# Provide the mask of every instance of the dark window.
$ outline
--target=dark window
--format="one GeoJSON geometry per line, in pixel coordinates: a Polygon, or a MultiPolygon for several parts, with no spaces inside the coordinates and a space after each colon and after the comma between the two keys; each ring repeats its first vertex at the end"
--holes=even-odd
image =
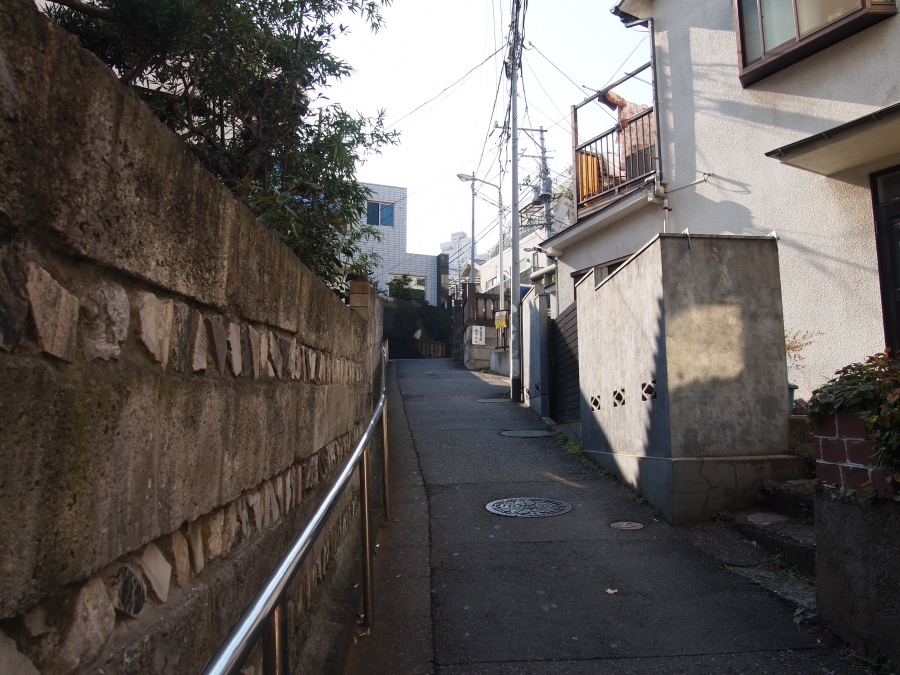
{"type": "Polygon", "coordinates": [[[740,58],[740,82],[745,87],[793,64],[896,13],[895,0],[734,0],[740,58]]]}
{"type": "Polygon", "coordinates": [[[875,217],[878,264],[881,289],[885,340],[886,347],[890,347],[895,357],[900,353],[900,166],[872,175],[871,181],[875,217]]]}
{"type": "Polygon", "coordinates": [[[393,217],[394,209],[393,204],[380,203],[376,202],[368,202],[367,209],[367,224],[389,227],[393,227],[394,223],[393,217]]]}

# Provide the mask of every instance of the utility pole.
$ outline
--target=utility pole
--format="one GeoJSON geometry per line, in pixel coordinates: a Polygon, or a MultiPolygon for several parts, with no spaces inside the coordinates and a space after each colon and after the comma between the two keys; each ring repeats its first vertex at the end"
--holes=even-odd
{"type": "Polygon", "coordinates": [[[552,185],[547,158],[547,154],[545,142],[545,136],[546,130],[541,126],[537,129],[521,128],[520,131],[539,133],[540,156],[526,155],[524,156],[533,158],[540,159],[541,163],[538,194],[543,205],[545,228],[545,234],[548,239],[552,234],[552,224],[551,209],[552,185]]]}
{"type": "Polygon", "coordinates": [[[521,9],[521,0],[515,0],[512,21],[512,36],[509,59],[511,135],[512,157],[511,184],[512,182],[511,265],[510,341],[511,353],[510,385],[512,402],[522,402],[521,359],[520,318],[521,301],[519,263],[519,211],[518,192],[519,188],[518,171],[518,131],[517,108],[517,77],[519,66],[519,21],[521,9]]]}

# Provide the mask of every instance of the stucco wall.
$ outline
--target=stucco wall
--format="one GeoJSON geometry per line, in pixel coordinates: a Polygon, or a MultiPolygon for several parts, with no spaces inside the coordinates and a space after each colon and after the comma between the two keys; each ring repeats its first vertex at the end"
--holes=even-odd
{"type": "MultiPolygon", "coordinates": [[[[0,454],[5,469],[0,476],[0,617],[23,651],[45,672],[68,673],[96,664],[118,672],[197,672],[308,515],[369,417],[375,324],[344,305],[206,171],[191,154],[102,63],[38,14],[30,0],[1,0],[0,11],[0,161],[6,182],[0,196],[0,399],[0,454]],[[146,601],[133,621],[120,605],[126,576],[146,601]]],[[[358,501],[348,494],[290,597],[294,651],[302,651],[319,585],[336,551],[350,551],[358,501]]]]}
{"type": "MultiPolygon", "coordinates": [[[[804,398],[838,368],[884,348],[869,176],[875,169],[900,163],[900,158],[828,177],[793,168],[765,156],[765,152],[828,129],[900,100],[900,88],[893,65],[900,60],[900,20],[894,16],[743,90],[739,85],[733,8],[731,3],[670,0],[652,3],[657,44],[664,179],[670,192],[669,232],[753,234],[778,233],[785,330],[816,333],[813,344],[804,350],[805,367],[789,373],[804,398]],[[713,174],[705,183],[679,189],[701,178],[704,171],[713,174]]],[[[572,269],[597,264],[633,252],[662,229],[662,211],[659,205],[650,205],[599,232],[592,240],[566,250],[563,260],[572,269]]],[[[570,291],[560,289],[562,308],[570,291]]]]}
{"type": "Polygon", "coordinates": [[[715,511],[744,505],[763,481],[794,465],[793,458],[775,458],[787,448],[788,401],[781,329],[781,306],[776,243],[772,238],[660,235],[598,286],[590,274],[578,285],[579,362],[584,450],[643,492],[649,501],[661,508],[668,519],[676,524],[710,518],[715,511]]]}

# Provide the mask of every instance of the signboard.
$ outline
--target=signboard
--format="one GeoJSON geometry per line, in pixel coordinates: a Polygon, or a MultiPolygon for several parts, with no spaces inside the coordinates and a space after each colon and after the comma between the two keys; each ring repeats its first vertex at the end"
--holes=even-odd
{"type": "Polygon", "coordinates": [[[477,346],[481,346],[485,345],[485,326],[472,326],[472,344],[477,346]]]}
{"type": "Polygon", "coordinates": [[[495,328],[506,328],[507,324],[508,310],[499,310],[494,312],[494,316],[495,328]]]}

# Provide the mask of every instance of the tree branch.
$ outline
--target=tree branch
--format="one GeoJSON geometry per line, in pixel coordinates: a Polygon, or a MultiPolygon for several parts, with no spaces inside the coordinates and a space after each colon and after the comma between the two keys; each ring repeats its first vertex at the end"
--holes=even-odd
{"type": "Polygon", "coordinates": [[[114,14],[111,10],[82,2],[81,0],[48,0],[51,2],[61,5],[78,12],[91,17],[103,20],[114,20],[114,14]]]}

